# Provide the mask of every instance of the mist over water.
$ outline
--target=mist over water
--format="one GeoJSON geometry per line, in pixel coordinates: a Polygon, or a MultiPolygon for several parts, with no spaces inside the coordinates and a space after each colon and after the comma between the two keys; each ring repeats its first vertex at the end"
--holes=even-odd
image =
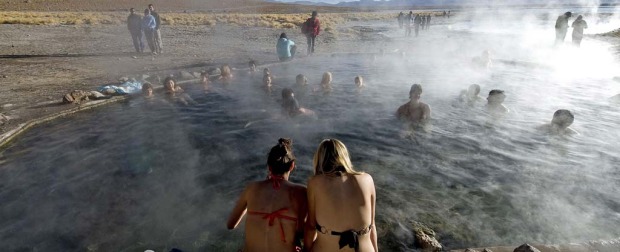
{"type": "MultiPolygon", "coordinates": [[[[298,166],[290,179],[303,184],[312,173],[311,156],[323,138],[338,138],[346,144],[358,169],[372,174],[377,188],[377,219],[382,223],[407,228],[409,219],[423,222],[437,231],[440,240],[447,248],[524,243],[557,243],[614,238],[620,234],[620,192],[618,108],[606,99],[620,92],[620,85],[612,80],[619,66],[609,43],[586,37],[580,49],[570,46],[570,28],[566,44],[554,48],[553,22],[564,10],[463,13],[449,19],[434,17],[430,30],[421,31],[419,38],[408,38],[391,23],[362,24],[371,27],[391,27],[382,34],[391,39],[368,48],[368,54],[324,54],[270,67],[276,87],[272,96],[267,96],[259,87],[263,75],[247,76],[238,71],[236,80],[228,89],[214,83],[216,92],[205,94],[197,87],[185,88],[200,105],[187,107],[158,100],[136,99],[68,117],[31,130],[0,154],[0,217],[0,242],[9,251],[34,248],[55,251],[94,249],[105,251],[169,250],[172,246],[186,250],[235,251],[242,246],[243,225],[234,231],[225,230],[225,219],[246,182],[266,178],[266,154],[279,137],[292,137],[298,166]],[[392,116],[398,107],[408,101],[408,92],[412,83],[423,84],[422,100],[432,107],[433,129],[431,134],[417,134],[415,138],[402,137],[403,126],[392,116]],[[466,108],[456,102],[459,92],[475,82],[482,87],[482,97],[492,89],[505,89],[510,114],[499,120],[491,120],[479,104],[476,108],[466,108]],[[297,73],[308,76],[308,89],[293,88],[301,105],[317,112],[319,121],[278,119],[280,88],[294,86],[297,73]],[[573,137],[547,136],[534,128],[551,120],[552,113],[563,107],[575,113],[574,129],[582,134],[573,137]],[[325,71],[332,71],[334,92],[327,96],[311,93],[325,71]],[[494,60],[490,70],[473,66],[472,59],[486,49],[494,60]],[[355,92],[353,78],[361,74],[367,87],[359,94],[355,92]]],[[[597,19],[610,27],[620,27],[617,17],[591,16],[586,34],[599,30],[597,19]]],[[[389,233],[411,249],[406,232],[389,233]]],[[[387,238],[379,237],[382,246],[387,238]]]]}

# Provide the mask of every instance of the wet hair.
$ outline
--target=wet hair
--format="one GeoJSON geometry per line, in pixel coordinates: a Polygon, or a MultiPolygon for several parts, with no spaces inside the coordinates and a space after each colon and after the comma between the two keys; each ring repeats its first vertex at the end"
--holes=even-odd
{"type": "Polygon", "coordinates": [[[292,97],[294,92],[293,91],[291,88],[284,88],[281,93],[282,97],[282,99],[288,99],[292,97]]]}
{"type": "Polygon", "coordinates": [[[468,89],[468,91],[471,91],[473,88],[474,95],[478,95],[479,94],[481,89],[479,85],[477,84],[472,84],[468,89]]]}
{"type": "Polygon", "coordinates": [[[147,89],[151,89],[151,90],[153,89],[153,85],[151,83],[147,82],[145,82],[142,86],[142,92],[146,91],[147,89]]]}
{"type": "Polygon", "coordinates": [[[502,94],[504,94],[504,91],[503,90],[493,89],[495,90],[491,90],[489,93],[489,96],[497,95],[502,94]]]}
{"type": "Polygon", "coordinates": [[[272,147],[268,155],[267,165],[268,165],[270,169],[272,174],[277,175],[281,175],[289,171],[292,167],[295,157],[292,151],[292,140],[287,138],[281,138],[278,140],[278,144],[272,147]]]}
{"type": "Polygon", "coordinates": [[[414,93],[422,93],[423,89],[422,91],[422,86],[419,84],[413,84],[410,89],[409,96],[410,94],[410,98],[414,93]]]}
{"type": "Polygon", "coordinates": [[[201,72],[200,76],[203,77],[207,77],[208,78],[209,77],[209,73],[206,71],[201,71],[201,72]]]}
{"type": "Polygon", "coordinates": [[[301,85],[306,85],[307,83],[307,78],[302,74],[298,74],[296,77],[296,84],[300,84],[298,83],[303,82],[301,85]]]}
{"type": "Polygon", "coordinates": [[[168,90],[168,86],[167,86],[170,80],[171,81],[172,81],[176,87],[176,81],[173,77],[169,76],[165,78],[163,82],[163,85],[166,90],[168,90]]]}
{"type": "Polygon", "coordinates": [[[362,173],[354,170],[347,148],[342,142],[336,139],[324,139],[319,145],[313,159],[313,163],[315,175],[323,174],[328,175],[341,175],[345,174],[349,175],[357,175],[362,173]]]}
{"type": "Polygon", "coordinates": [[[230,66],[227,64],[225,64],[220,67],[221,76],[224,77],[230,77],[232,75],[231,72],[230,66]]]}
{"type": "Polygon", "coordinates": [[[269,68],[264,68],[263,71],[264,74],[267,75],[265,74],[270,74],[271,73],[269,68]]]}
{"type": "Polygon", "coordinates": [[[281,33],[280,36],[280,38],[287,38],[287,37],[286,33],[281,33]]]}
{"type": "Polygon", "coordinates": [[[555,118],[564,117],[569,119],[566,121],[553,121],[557,124],[563,127],[567,127],[573,123],[574,121],[574,115],[568,110],[564,109],[560,109],[556,111],[553,116],[554,120],[555,118]]]}
{"type": "Polygon", "coordinates": [[[322,84],[330,84],[332,80],[332,73],[330,72],[325,72],[322,77],[321,85],[322,84]]]}
{"type": "Polygon", "coordinates": [[[258,65],[257,64],[255,60],[254,60],[250,60],[248,64],[250,67],[258,65]]]}
{"type": "Polygon", "coordinates": [[[359,86],[363,86],[364,85],[363,82],[363,77],[359,75],[354,78],[354,82],[357,84],[359,81],[359,86]]]}
{"type": "Polygon", "coordinates": [[[318,12],[316,11],[312,11],[312,17],[316,17],[318,14],[318,12]]]}

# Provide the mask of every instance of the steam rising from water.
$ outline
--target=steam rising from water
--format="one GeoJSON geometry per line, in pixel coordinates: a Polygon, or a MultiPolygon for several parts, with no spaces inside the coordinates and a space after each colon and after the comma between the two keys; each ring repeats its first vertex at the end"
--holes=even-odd
{"type": "MultiPolygon", "coordinates": [[[[313,95],[310,90],[294,89],[301,105],[317,111],[320,121],[279,120],[278,90],[269,98],[258,88],[262,76],[240,77],[229,89],[218,87],[217,92],[206,95],[189,87],[188,91],[201,105],[194,107],[175,106],[163,101],[134,100],[88,114],[82,114],[32,131],[3,154],[6,162],[0,176],[2,211],[0,238],[10,249],[45,247],[49,251],[62,251],[92,247],[104,251],[180,248],[190,250],[235,251],[242,242],[242,230],[231,232],[224,230],[224,220],[245,183],[266,177],[266,153],[279,137],[292,137],[299,164],[291,179],[303,184],[311,174],[311,157],[320,140],[327,137],[339,138],[348,145],[356,167],[373,175],[378,190],[377,219],[394,228],[393,235],[410,248],[409,220],[418,220],[434,228],[447,248],[482,245],[532,242],[553,243],[615,237],[620,233],[620,182],[617,119],[620,113],[604,99],[620,91],[612,80],[619,66],[606,42],[586,38],[579,49],[568,44],[553,47],[555,18],[566,10],[546,9],[521,11],[478,11],[446,19],[435,17],[430,31],[422,31],[419,38],[403,38],[404,31],[393,29],[385,33],[392,41],[368,42],[368,52],[377,53],[382,48],[386,55],[321,55],[270,68],[276,85],[282,87],[292,86],[298,73],[306,74],[311,88],[318,85],[322,72],[332,71],[334,91],[331,96],[313,95]],[[392,117],[396,108],[407,101],[409,86],[420,82],[425,90],[421,98],[433,108],[434,133],[411,139],[401,137],[402,126],[392,117]],[[513,112],[498,122],[490,121],[481,109],[467,109],[454,104],[458,92],[473,83],[481,84],[483,95],[493,88],[507,90],[506,104],[513,112]],[[535,131],[534,127],[549,121],[554,110],[568,108],[577,116],[574,128],[583,134],[573,138],[547,136],[535,131]],[[479,55],[489,49],[495,61],[490,70],[472,66],[471,58],[479,55]],[[368,87],[359,95],[354,93],[353,78],[361,73],[368,87]]],[[[585,17],[590,27],[586,32],[601,30],[598,21],[620,26],[617,17],[601,18],[585,17]]],[[[379,28],[387,24],[364,24],[379,28]]]]}

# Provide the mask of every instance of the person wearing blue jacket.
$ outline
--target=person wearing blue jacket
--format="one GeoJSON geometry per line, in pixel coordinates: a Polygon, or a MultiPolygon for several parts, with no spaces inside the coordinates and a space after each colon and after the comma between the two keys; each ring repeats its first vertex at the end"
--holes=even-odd
{"type": "Polygon", "coordinates": [[[281,62],[282,61],[286,61],[291,60],[294,56],[296,52],[296,48],[295,44],[292,40],[288,39],[286,33],[281,33],[281,34],[276,46],[278,56],[281,62]]]}
{"type": "Polygon", "coordinates": [[[156,22],[155,18],[151,15],[151,13],[149,9],[145,9],[144,13],[144,17],[142,19],[142,29],[146,38],[148,44],[150,49],[153,54],[157,54],[157,49],[155,43],[155,37],[156,22]]]}

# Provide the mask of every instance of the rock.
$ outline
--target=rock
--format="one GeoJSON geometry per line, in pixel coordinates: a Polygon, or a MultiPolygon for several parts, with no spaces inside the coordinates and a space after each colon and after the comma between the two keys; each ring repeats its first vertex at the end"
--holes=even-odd
{"type": "Polygon", "coordinates": [[[526,243],[516,248],[513,252],[539,252],[541,251],[532,246],[526,243]]]}
{"type": "Polygon", "coordinates": [[[74,90],[63,97],[63,103],[78,104],[79,104],[83,101],[87,101],[89,100],[89,96],[91,96],[91,93],[87,91],[78,90],[74,90]]]}
{"type": "Polygon", "coordinates": [[[206,71],[210,74],[208,75],[221,75],[221,72],[219,68],[210,68],[206,71]]]}
{"type": "Polygon", "coordinates": [[[430,251],[434,252],[443,250],[443,246],[436,240],[434,231],[423,224],[418,222],[413,222],[413,229],[415,236],[415,241],[414,245],[418,248],[422,249],[424,251],[430,251]]]}
{"type": "Polygon", "coordinates": [[[4,104],[0,107],[3,109],[7,109],[10,108],[14,106],[14,104],[12,104],[6,103],[8,104],[4,104]]]}
{"type": "Polygon", "coordinates": [[[482,251],[485,252],[494,252],[491,250],[486,248],[482,251]]]}
{"type": "Polygon", "coordinates": [[[467,249],[463,252],[480,252],[477,250],[468,248],[469,249],[467,249]]]}
{"type": "Polygon", "coordinates": [[[3,125],[11,119],[11,118],[1,113],[0,114],[0,125],[3,125]]]}
{"type": "Polygon", "coordinates": [[[180,71],[178,74],[178,78],[184,80],[192,79],[195,77],[192,74],[186,71],[180,71]]]}
{"type": "Polygon", "coordinates": [[[196,78],[200,78],[201,77],[201,73],[199,72],[193,72],[192,75],[196,78]]]}
{"type": "Polygon", "coordinates": [[[146,80],[150,78],[150,75],[142,74],[141,77],[142,80],[146,80]]]}
{"type": "Polygon", "coordinates": [[[138,59],[138,57],[136,56],[132,56],[133,59],[138,59]]]}

